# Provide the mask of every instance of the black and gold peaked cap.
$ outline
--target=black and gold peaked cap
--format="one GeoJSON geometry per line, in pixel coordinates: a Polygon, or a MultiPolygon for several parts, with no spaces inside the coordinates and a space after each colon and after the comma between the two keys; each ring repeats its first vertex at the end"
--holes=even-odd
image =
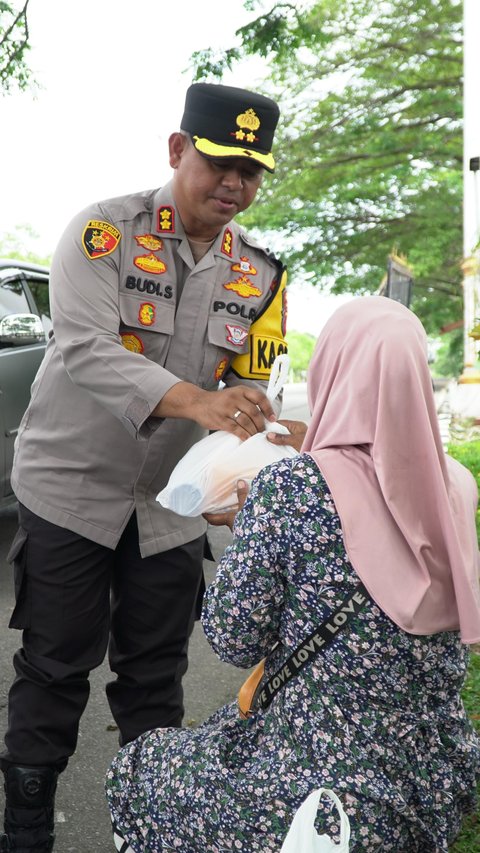
{"type": "Polygon", "coordinates": [[[195,148],[204,156],[214,158],[236,157],[247,158],[258,163],[270,172],[274,172],[275,162],[271,152],[275,129],[279,118],[279,108],[275,101],[265,96],[242,89],[218,84],[197,83],[192,85],[187,89],[184,112],[180,127],[191,135],[195,148]]]}

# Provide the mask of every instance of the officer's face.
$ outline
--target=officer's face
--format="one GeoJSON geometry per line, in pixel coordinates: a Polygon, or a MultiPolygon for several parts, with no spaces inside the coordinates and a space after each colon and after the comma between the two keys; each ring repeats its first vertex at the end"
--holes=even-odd
{"type": "Polygon", "coordinates": [[[249,207],[253,201],[262,180],[264,170],[261,166],[244,158],[207,159],[197,152],[190,139],[176,132],[169,138],[170,164],[175,170],[174,187],[174,198],[187,234],[193,238],[212,239],[235,215],[249,207]]]}

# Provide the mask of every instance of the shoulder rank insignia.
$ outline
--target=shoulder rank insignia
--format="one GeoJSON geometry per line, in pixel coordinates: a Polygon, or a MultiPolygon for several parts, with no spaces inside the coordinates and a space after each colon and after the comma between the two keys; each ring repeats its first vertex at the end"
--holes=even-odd
{"type": "Polygon", "coordinates": [[[158,209],[158,230],[161,232],[175,233],[175,212],[173,206],[163,206],[158,209]]]}
{"type": "Polygon", "coordinates": [[[226,228],[223,235],[222,242],[222,246],[221,251],[228,256],[232,258],[233,240],[233,236],[232,231],[228,228],[226,228]]]}
{"type": "Polygon", "coordinates": [[[150,251],[158,251],[163,248],[163,244],[162,240],[154,235],[150,234],[145,234],[141,235],[135,235],[134,238],[139,246],[146,249],[150,251]]]}
{"type": "Polygon", "coordinates": [[[96,220],[89,220],[82,234],[82,244],[85,252],[90,259],[96,259],[101,257],[105,257],[113,252],[119,244],[121,237],[121,232],[110,223],[96,220]]]}

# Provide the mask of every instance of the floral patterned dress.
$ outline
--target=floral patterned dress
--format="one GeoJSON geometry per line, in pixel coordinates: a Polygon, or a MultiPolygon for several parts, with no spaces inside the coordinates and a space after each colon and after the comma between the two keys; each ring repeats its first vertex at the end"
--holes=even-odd
{"type": "MultiPolygon", "coordinates": [[[[343,633],[277,695],[269,708],[245,721],[239,718],[236,701],[222,708],[196,729],[153,730],[120,750],[107,775],[106,790],[112,818],[135,852],[177,850],[187,853],[278,853],[296,809],[314,788],[331,787],[341,798],[351,822],[351,853],[445,853],[459,829],[464,814],[475,809],[475,786],[480,773],[480,745],[459,698],[468,662],[468,651],[455,632],[413,637],[400,629],[370,601],[343,633]]],[[[215,581],[207,590],[202,620],[209,641],[220,658],[242,667],[250,667],[267,654],[278,637],[282,644],[269,658],[266,670],[271,675],[292,652],[360,582],[345,553],[340,521],[324,479],[311,457],[302,455],[267,467],[256,477],[243,511],[236,516],[234,541],[221,560],[215,581]]],[[[322,799],[317,817],[316,830],[339,840],[337,811],[322,799]]]]}

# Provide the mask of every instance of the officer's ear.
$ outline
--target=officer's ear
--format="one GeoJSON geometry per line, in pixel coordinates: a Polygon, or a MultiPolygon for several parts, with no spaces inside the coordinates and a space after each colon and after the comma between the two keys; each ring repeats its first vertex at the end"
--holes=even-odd
{"type": "Polygon", "coordinates": [[[168,141],[169,153],[169,163],[173,170],[177,168],[183,155],[190,143],[189,138],[183,133],[178,131],[171,134],[168,141]]]}

